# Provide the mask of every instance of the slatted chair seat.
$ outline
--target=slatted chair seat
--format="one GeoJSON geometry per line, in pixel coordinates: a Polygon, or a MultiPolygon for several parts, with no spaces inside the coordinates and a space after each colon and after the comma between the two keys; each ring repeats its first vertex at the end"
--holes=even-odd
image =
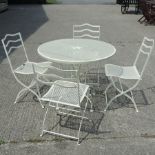
{"type": "MultiPolygon", "coordinates": [[[[26,62],[24,63],[15,69],[14,72],[20,74],[28,74],[26,75],[34,74],[33,67],[32,67],[34,63],[35,62],[26,62]]],[[[51,65],[51,62],[40,62],[42,63],[38,63],[38,65],[39,66],[35,68],[36,72],[40,73],[41,74],[47,71],[47,68],[44,68],[38,67],[41,66],[47,67],[51,65]]]]}
{"type": "Polygon", "coordinates": [[[111,76],[112,78],[112,76],[119,77],[123,79],[140,79],[140,75],[138,71],[136,66],[119,66],[111,64],[107,64],[105,67],[105,71],[107,76],[111,76]]]}
{"type": "Polygon", "coordinates": [[[79,83],[79,96],[77,96],[78,92],[77,86],[78,87],[77,83],[73,82],[58,80],[54,82],[52,86],[48,91],[41,99],[45,101],[48,101],[60,104],[70,105],[71,106],[78,107],[80,108],[79,102],[79,98],[81,103],[84,97],[85,97],[87,92],[88,92],[89,86],[81,83],[79,83]]]}

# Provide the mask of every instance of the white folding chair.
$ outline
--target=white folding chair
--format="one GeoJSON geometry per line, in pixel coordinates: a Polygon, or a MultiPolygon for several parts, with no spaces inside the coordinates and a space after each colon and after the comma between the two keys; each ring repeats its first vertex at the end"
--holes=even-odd
{"type": "MultiPolygon", "coordinates": [[[[85,84],[79,83],[78,76],[78,71],[76,70],[62,70],[62,69],[51,66],[45,74],[36,73],[36,78],[38,81],[38,83],[50,86],[50,88],[44,94],[40,99],[41,100],[47,102],[49,102],[49,106],[46,111],[45,114],[42,127],[42,131],[41,135],[42,137],[44,133],[48,133],[77,140],[79,142],[77,142],[79,145],[80,141],[80,133],[83,121],[83,119],[88,119],[85,115],[88,103],[90,103],[92,110],[92,103],[88,96],[89,96],[89,86],[85,84]],[[55,109],[57,114],[61,114],[62,115],[75,117],[80,119],[80,122],[78,130],[77,136],[72,135],[70,134],[62,133],[59,131],[55,131],[53,126],[52,128],[53,130],[46,129],[45,126],[47,117],[48,109],[51,108],[51,107],[55,109]],[[84,104],[84,107],[81,107],[82,104],[84,104]]],[[[37,67],[34,67],[34,71],[35,69],[37,67]]]]}
{"type": "MultiPolygon", "coordinates": [[[[87,23],[83,23],[85,24],[77,25],[73,25],[73,39],[81,39],[79,38],[88,39],[92,39],[99,40],[100,38],[100,25],[94,25],[87,23]]],[[[90,63],[87,67],[87,70],[85,74],[85,82],[87,83],[87,76],[89,72],[90,74],[94,72],[92,70],[95,68],[95,71],[97,68],[97,75],[98,75],[97,79],[98,83],[97,81],[98,85],[100,81],[99,80],[99,65],[95,66],[96,67],[92,66],[90,63]]],[[[90,85],[91,83],[88,82],[90,85]]]]}
{"type": "MultiPolygon", "coordinates": [[[[21,96],[27,91],[29,91],[35,95],[38,99],[40,98],[36,92],[32,89],[31,89],[36,83],[35,79],[34,77],[29,85],[27,85],[21,81],[17,75],[17,74],[22,75],[33,75],[34,73],[32,65],[35,62],[30,62],[27,55],[25,47],[23,42],[22,37],[20,32],[17,33],[13,34],[6,34],[5,37],[1,40],[6,54],[7,59],[14,77],[15,77],[16,80],[23,88],[17,95],[14,103],[16,103],[21,96]],[[20,65],[21,66],[15,67],[14,67],[13,63],[12,63],[10,54],[14,51],[12,50],[17,50],[15,49],[19,49],[24,52],[25,62],[20,65]]],[[[36,68],[35,67],[36,72],[41,73],[45,73],[47,69],[48,68],[42,68],[39,66],[45,66],[47,67],[51,65],[51,62],[39,62],[41,63],[36,63],[38,64],[36,68]]],[[[42,108],[44,107],[39,99],[40,105],[41,103],[42,108]]]]}
{"type": "Polygon", "coordinates": [[[141,79],[142,81],[142,76],[144,72],[146,66],[148,62],[152,51],[154,47],[154,40],[146,37],[144,37],[144,38],[141,45],[135,60],[133,64],[133,66],[119,66],[111,64],[106,64],[105,67],[105,72],[106,76],[110,77],[111,82],[107,87],[105,91],[106,105],[106,107],[104,111],[106,111],[110,104],[117,98],[123,95],[125,96],[132,101],[136,110],[137,113],[138,111],[138,109],[135,101],[133,95],[132,91],[139,83],[141,79]],[[107,92],[108,90],[112,85],[118,92],[119,93],[115,96],[107,103],[107,92]],[[122,82],[123,78],[125,80],[133,80],[134,82],[134,83],[130,88],[124,89],[122,82]],[[114,78],[118,78],[119,87],[117,84],[116,86],[116,83],[118,81],[114,81],[114,78]],[[145,61],[144,59],[145,57],[145,61]]]}

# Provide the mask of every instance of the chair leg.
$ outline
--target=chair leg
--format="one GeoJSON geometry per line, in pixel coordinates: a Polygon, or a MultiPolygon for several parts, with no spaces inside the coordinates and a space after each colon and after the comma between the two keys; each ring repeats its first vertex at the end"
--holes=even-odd
{"type": "Polygon", "coordinates": [[[138,22],[142,23],[144,20],[142,21],[143,18],[145,18],[144,15],[139,19],[138,18],[138,22]]]}
{"type": "Polygon", "coordinates": [[[85,85],[87,82],[87,76],[88,72],[86,72],[84,73],[85,77],[85,85]]]}
{"type": "MultiPolygon", "coordinates": [[[[137,113],[138,111],[138,109],[135,101],[133,95],[132,90],[128,89],[130,90],[125,91],[122,95],[123,95],[130,99],[133,103],[137,113]],[[130,92],[131,96],[130,96],[126,93],[130,92]]],[[[119,93],[123,93],[118,89],[116,88],[119,93]]]]}
{"type": "MultiPolygon", "coordinates": [[[[97,83],[91,83],[94,84],[98,85],[99,88],[100,84],[100,69],[99,68],[100,66],[99,65],[95,68],[97,71],[97,73],[95,73],[95,77],[97,74],[97,83]]],[[[87,77],[89,76],[86,76],[90,73],[91,75],[92,71],[91,73],[91,68],[87,67],[88,69],[87,73],[86,71],[85,74],[85,83],[87,83],[87,77]]],[[[89,85],[89,80],[88,83],[89,85]]]]}
{"type": "MultiPolygon", "coordinates": [[[[138,112],[139,112],[135,101],[133,95],[132,90],[128,90],[130,91],[126,91],[126,92],[121,95],[123,95],[130,99],[133,103],[137,113],[138,112]],[[131,96],[131,97],[126,93],[130,92],[131,96]]],[[[118,93],[121,93],[118,89],[116,89],[120,92],[118,93]]]]}
{"type": "Polygon", "coordinates": [[[106,104],[107,106],[107,92],[108,90],[112,85],[114,83],[110,83],[106,88],[104,92],[105,96],[106,104]]]}
{"type": "Polygon", "coordinates": [[[44,127],[46,118],[48,111],[48,107],[47,109],[44,116],[42,127],[42,131],[40,135],[42,137],[44,133],[44,127]]]}
{"type": "Polygon", "coordinates": [[[79,129],[77,137],[78,137],[77,145],[80,145],[80,133],[83,121],[84,117],[85,117],[85,113],[87,108],[88,103],[88,99],[87,97],[87,101],[85,105],[85,109],[84,109],[80,123],[79,129]]]}
{"type": "Polygon", "coordinates": [[[19,98],[27,91],[29,91],[37,97],[40,104],[43,109],[44,107],[41,101],[39,96],[32,90],[29,88],[23,88],[17,95],[15,100],[14,103],[15,104],[16,104],[19,98]]]}
{"type": "Polygon", "coordinates": [[[14,102],[14,104],[16,104],[18,99],[25,93],[26,90],[27,92],[27,88],[23,88],[23,89],[19,91],[14,102]]]}
{"type": "Polygon", "coordinates": [[[98,68],[98,86],[100,85],[100,74],[99,73],[100,73],[98,68]]]}
{"type": "Polygon", "coordinates": [[[123,93],[119,94],[112,98],[107,104],[106,108],[103,110],[106,111],[107,110],[109,106],[112,102],[114,100],[122,95],[122,94],[123,93]]]}
{"type": "Polygon", "coordinates": [[[137,113],[138,111],[138,109],[136,104],[134,100],[132,92],[130,91],[132,97],[131,98],[128,94],[127,96],[127,92],[124,92],[117,95],[111,99],[104,110],[105,112],[109,106],[112,102],[114,100],[119,97],[123,95],[130,99],[133,103],[137,113]]]}
{"type": "Polygon", "coordinates": [[[37,91],[39,95],[38,97],[37,93],[32,90],[31,87],[33,87],[36,83],[33,79],[31,83],[29,86],[27,86],[23,85],[24,88],[20,91],[19,92],[16,97],[15,102],[14,100],[14,104],[16,104],[18,99],[27,91],[29,91],[36,96],[42,108],[44,108],[44,107],[40,99],[40,93],[37,87],[37,91]]]}
{"type": "Polygon", "coordinates": [[[91,109],[90,112],[91,112],[95,111],[93,109],[93,104],[91,100],[87,95],[86,97],[87,99],[91,105],[91,109]]]}
{"type": "Polygon", "coordinates": [[[130,91],[131,95],[131,99],[129,95],[129,98],[133,103],[136,110],[136,112],[140,112],[139,111],[137,107],[136,103],[134,99],[132,91],[130,91]]]}
{"type": "Polygon", "coordinates": [[[121,95],[123,95],[130,99],[133,103],[137,113],[138,112],[139,112],[135,101],[133,97],[133,95],[132,91],[130,91],[131,95],[131,98],[127,93],[123,94],[121,95]]]}
{"type": "Polygon", "coordinates": [[[37,92],[39,96],[40,97],[36,96],[37,97],[40,104],[43,109],[44,107],[40,99],[41,98],[41,94],[40,94],[38,82],[36,80],[36,86],[37,92]]]}
{"type": "Polygon", "coordinates": [[[43,105],[41,100],[37,97],[40,104],[43,110],[45,107],[44,105],[43,105]]]}

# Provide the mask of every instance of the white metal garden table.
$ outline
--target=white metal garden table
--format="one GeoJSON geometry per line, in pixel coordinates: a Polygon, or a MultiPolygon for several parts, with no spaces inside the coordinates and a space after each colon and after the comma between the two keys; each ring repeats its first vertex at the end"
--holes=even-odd
{"type": "Polygon", "coordinates": [[[38,48],[38,52],[40,56],[44,58],[53,62],[65,64],[69,64],[78,65],[86,64],[93,62],[99,61],[110,57],[115,54],[116,50],[114,46],[108,43],[101,41],[89,39],[60,39],[58,40],[51,41],[41,44],[38,48]]]}

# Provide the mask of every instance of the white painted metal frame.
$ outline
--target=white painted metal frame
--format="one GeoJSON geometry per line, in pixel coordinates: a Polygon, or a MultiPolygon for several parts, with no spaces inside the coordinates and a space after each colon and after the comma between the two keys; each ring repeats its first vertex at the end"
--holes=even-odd
{"type": "Polygon", "coordinates": [[[50,89],[39,99],[46,102],[49,102],[49,108],[51,107],[55,108],[55,109],[57,113],[69,116],[77,117],[81,119],[78,131],[77,136],[72,136],[68,134],[64,134],[59,132],[51,131],[45,129],[45,122],[47,117],[48,109],[47,107],[47,109],[44,116],[42,128],[42,132],[40,136],[43,136],[44,133],[48,133],[56,135],[73,139],[77,140],[77,144],[81,143],[80,142],[80,133],[83,121],[83,119],[88,119],[85,115],[88,103],[90,103],[91,104],[91,108],[92,110],[92,103],[90,99],[89,98],[89,86],[85,84],[79,83],[79,74],[77,70],[62,70],[62,69],[51,66],[52,67],[48,67],[48,73],[42,74],[36,73],[35,70],[36,67],[34,67],[34,72],[35,72],[38,83],[48,85],[50,86],[50,89]],[[60,71],[63,73],[69,73],[68,77],[64,77],[56,74],[60,71]],[[82,107],[81,109],[81,104],[84,100],[85,97],[86,99],[84,110],[82,107]],[[75,113],[73,115],[72,111],[73,112],[75,113]],[[78,111],[77,109],[73,108],[78,108],[78,111]]]}
{"type": "Polygon", "coordinates": [[[40,98],[36,92],[32,89],[31,89],[36,83],[35,78],[33,78],[31,82],[28,86],[23,83],[17,76],[16,74],[25,75],[30,75],[34,74],[32,64],[38,64],[38,68],[37,66],[36,71],[42,73],[46,72],[47,69],[43,68],[45,69],[40,68],[40,66],[44,66],[49,67],[47,66],[51,65],[51,62],[44,62],[38,63],[30,62],[24,45],[21,34],[20,32],[13,34],[6,34],[4,38],[1,40],[6,54],[7,59],[14,77],[15,77],[16,80],[23,88],[17,95],[14,103],[16,103],[21,96],[27,91],[29,91],[35,95],[38,99],[43,109],[44,107],[41,102],[40,98]],[[11,60],[9,56],[12,51],[12,50],[20,48],[23,50],[26,60],[23,64],[18,67],[14,69],[13,65],[12,64],[11,60]]]}
{"type": "Polygon", "coordinates": [[[83,38],[98,39],[99,41],[100,37],[100,26],[98,25],[94,25],[87,23],[83,23],[85,24],[77,25],[73,25],[73,37],[74,39],[83,38]]]}
{"type": "Polygon", "coordinates": [[[154,39],[150,39],[146,37],[145,36],[141,45],[135,60],[133,64],[133,66],[118,66],[110,64],[106,64],[105,67],[105,72],[108,77],[110,77],[111,82],[107,87],[105,91],[106,105],[106,107],[104,111],[106,111],[110,104],[117,98],[123,95],[130,99],[133,103],[137,113],[138,111],[138,109],[135,101],[133,95],[132,91],[139,83],[141,79],[145,69],[150,57],[152,51],[154,47],[154,39]],[[117,90],[119,94],[118,94],[112,98],[108,103],[107,98],[107,93],[108,89],[112,86],[117,90]],[[126,90],[123,89],[123,85],[122,84],[121,79],[130,80],[135,80],[135,82],[131,87],[126,90]],[[139,58],[140,60],[140,55],[142,54],[147,57],[146,58],[142,67],[140,71],[137,68],[139,58]],[[118,78],[119,83],[120,87],[116,86],[114,79],[114,78],[118,78]],[[130,96],[129,94],[130,92],[130,96]]]}
{"type": "MultiPolygon", "coordinates": [[[[87,23],[83,23],[85,24],[77,25],[73,25],[73,39],[85,38],[90,39],[94,39],[99,40],[100,38],[100,25],[94,25],[87,23]]],[[[97,70],[98,78],[97,76],[98,80],[97,84],[99,85],[100,81],[99,80],[99,66],[96,68],[98,68],[97,70]]],[[[87,80],[87,75],[89,71],[89,69],[85,74],[85,81],[87,84],[86,78],[87,80]]]]}
{"type": "Polygon", "coordinates": [[[80,65],[89,64],[95,62],[101,61],[106,59],[110,57],[115,54],[116,50],[114,46],[108,43],[102,41],[90,39],[60,39],[51,41],[41,44],[38,48],[38,54],[45,59],[53,62],[70,65],[80,65]]]}

